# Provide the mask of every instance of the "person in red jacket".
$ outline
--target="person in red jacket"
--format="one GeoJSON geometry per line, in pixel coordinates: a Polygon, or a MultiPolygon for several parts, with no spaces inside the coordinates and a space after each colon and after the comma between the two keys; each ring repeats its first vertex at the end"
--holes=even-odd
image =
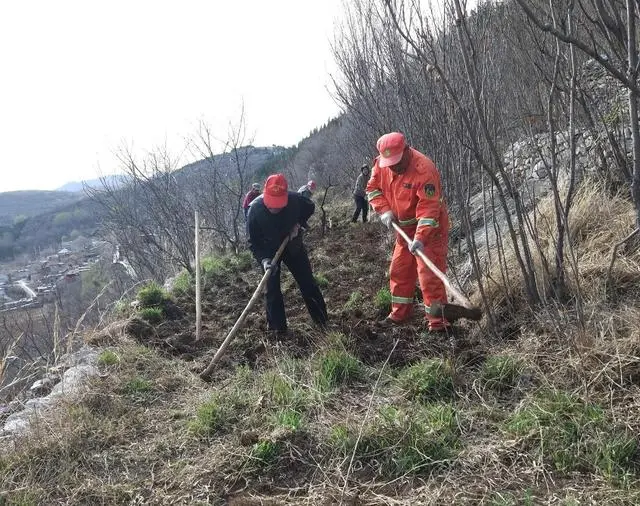
{"type": "Polygon", "coordinates": [[[250,204],[260,195],[260,185],[257,183],[253,183],[251,189],[245,196],[243,203],[243,208],[245,219],[246,221],[248,213],[250,204]]]}
{"type": "Polygon", "coordinates": [[[410,317],[413,310],[416,276],[420,283],[429,331],[441,331],[450,327],[450,323],[441,317],[430,315],[430,307],[433,302],[447,303],[446,290],[443,284],[422,261],[416,259],[414,253],[421,249],[442,272],[446,271],[449,223],[447,208],[442,195],[440,175],[433,161],[406,143],[404,135],[396,131],[381,136],[377,142],[378,156],[375,161],[371,177],[367,185],[367,199],[385,226],[393,230],[392,223],[397,223],[413,240],[410,246],[397,234],[396,241],[390,268],[390,289],[392,297],[392,311],[382,323],[388,325],[401,323],[410,317]]]}

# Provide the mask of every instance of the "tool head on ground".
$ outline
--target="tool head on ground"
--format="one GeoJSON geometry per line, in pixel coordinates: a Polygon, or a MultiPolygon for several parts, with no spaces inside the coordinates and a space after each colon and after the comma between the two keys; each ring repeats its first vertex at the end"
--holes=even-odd
{"type": "Polygon", "coordinates": [[[474,321],[479,321],[482,317],[482,313],[480,309],[475,307],[468,308],[463,306],[449,303],[442,304],[438,302],[432,302],[429,313],[432,316],[441,317],[451,322],[464,318],[474,321]]]}

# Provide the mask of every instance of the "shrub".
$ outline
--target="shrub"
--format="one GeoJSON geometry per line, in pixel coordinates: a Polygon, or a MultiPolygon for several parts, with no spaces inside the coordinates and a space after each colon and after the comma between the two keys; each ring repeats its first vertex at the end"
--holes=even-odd
{"type": "Polygon", "coordinates": [[[107,366],[113,365],[120,362],[119,356],[114,352],[110,350],[103,350],[99,356],[97,361],[98,365],[107,366]]]}
{"type": "Polygon", "coordinates": [[[376,293],[374,301],[376,306],[381,313],[389,313],[391,310],[391,295],[390,291],[388,287],[383,287],[376,293]]]}
{"type": "Polygon", "coordinates": [[[339,349],[330,349],[320,356],[318,366],[318,370],[316,376],[316,384],[320,391],[325,391],[330,390],[339,385],[349,383],[359,379],[362,375],[364,370],[363,365],[359,360],[345,350],[339,349]]]}
{"type": "Polygon", "coordinates": [[[138,299],[142,308],[148,308],[161,306],[169,297],[167,293],[155,282],[152,282],[139,290],[137,296],[138,299]]]}
{"type": "Polygon", "coordinates": [[[139,312],[141,318],[151,324],[157,324],[164,320],[164,313],[161,307],[143,307],[139,312]]]}
{"type": "Polygon", "coordinates": [[[426,360],[406,368],[401,371],[397,378],[400,386],[409,398],[422,401],[427,401],[451,398],[454,394],[454,386],[452,372],[449,364],[440,359],[426,360]]]}
{"type": "Polygon", "coordinates": [[[503,392],[514,388],[517,384],[520,378],[522,369],[522,365],[520,361],[512,357],[506,356],[491,356],[485,362],[482,368],[480,378],[482,383],[488,388],[499,392],[503,392]]]}

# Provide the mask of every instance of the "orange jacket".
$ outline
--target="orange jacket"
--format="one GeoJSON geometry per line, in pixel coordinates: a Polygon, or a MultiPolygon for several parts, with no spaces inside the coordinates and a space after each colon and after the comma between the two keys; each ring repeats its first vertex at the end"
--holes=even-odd
{"type": "Polygon", "coordinates": [[[390,210],[394,213],[400,227],[413,227],[417,226],[415,238],[425,243],[431,233],[441,225],[448,228],[448,215],[446,206],[442,195],[440,175],[433,161],[415,149],[410,148],[410,157],[407,169],[403,174],[397,174],[388,168],[380,168],[376,157],[371,177],[367,185],[367,199],[378,215],[390,210]]]}

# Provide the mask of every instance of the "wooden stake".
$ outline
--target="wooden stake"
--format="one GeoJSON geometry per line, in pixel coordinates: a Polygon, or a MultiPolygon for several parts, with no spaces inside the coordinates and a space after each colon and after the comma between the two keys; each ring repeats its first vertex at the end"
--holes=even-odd
{"type": "Polygon", "coordinates": [[[197,210],[195,212],[195,270],[196,312],[196,341],[200,341],[201,337],[202,311],[201,290],[201,280],[200,257],[200,244],[199,233],[200,231],[199,214],[197,210]]]}

